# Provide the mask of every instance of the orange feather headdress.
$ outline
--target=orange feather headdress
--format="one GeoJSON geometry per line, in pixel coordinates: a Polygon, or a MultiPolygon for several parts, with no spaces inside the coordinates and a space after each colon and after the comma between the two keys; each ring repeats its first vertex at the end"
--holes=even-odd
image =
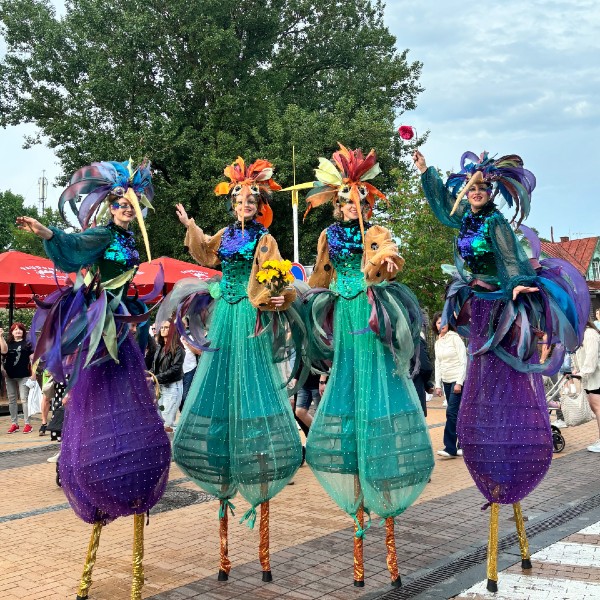
{"type": "Polygon", "coordinates": [[[349,150],[339,142],[340,149],[332,155],[333,162],[323,157],[319,158],[319,166],[315,170],[317,181],[300,184],[286,188],[282,191],[310,189],[306,197],[307,207],[304,217],[314,208],[329,201],[333,201],[340,196],[355,204],[359,217],[361,232],[364,239],[364,226],[361,207],[361,201],[369,204],[369,211],[367,217],[371,217],[376,197],[386,200],[385,195],[368,181],[381,173],[376,154],[373,148],[365,157],[360,149],[349,150]]]}
{"type": "Polygon", "coordinates": [[[272,192],[281,190],[281,186],[272,179],[273,173],[273,164],[260,158],[246,167],[243,157],[239,157],[224,169],[224,174],[231,181],[219,183],[214,190],[216,195],[231,195],[235,197],[241,197],[244,201],[250,196],[255,196],[258,204],[258,211],[256,220],[268,228],[273,221],[273,213],[269,203],[272,192]]]}

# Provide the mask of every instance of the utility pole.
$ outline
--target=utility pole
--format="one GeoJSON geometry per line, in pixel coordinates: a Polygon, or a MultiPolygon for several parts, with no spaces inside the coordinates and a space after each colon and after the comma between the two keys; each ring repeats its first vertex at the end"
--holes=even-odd
{"type": "Polygon", "coordinates": [[[47,193],[48,181],[45,175],[45,170],[43,170],[42,175],[38,180],[38,185],[39,195],[38,193],[39,201],[39,209],[40,215],[43,215],[45,211],[45,203],[47,199],[47,193]]]}

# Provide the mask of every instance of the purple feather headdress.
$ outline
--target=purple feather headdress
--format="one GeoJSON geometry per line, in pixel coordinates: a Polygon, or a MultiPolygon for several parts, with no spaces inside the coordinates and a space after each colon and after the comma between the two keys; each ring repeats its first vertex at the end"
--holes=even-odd
{"type": "Polygon", "coordinates": [[[446,183],[446,188],[456,199],[454,210],[471,185],[477,181],[489,183],[493,190],[491,197],[492,202],[498,195],[511,207],[515,206],[515,213],[511,221],[515,221],[518,216],[517,227],[528,215],[530,210],[531,196],[536,184],[536,179],[532,172],[523,167],[523,161],[519,155],[506,155],[497,159],[489,157],[488,152],[483,152],[479,157],[472,152],[465,152],[461,158],[461,169],[459,173],[451,174],[446,183]]]}
{"type": "Polygon", "coordinates": [[[82,229],[96,226],[97,221],[107,214],[109,207],[104,201],[110,196],[127,200],[134,208],[145,244],[148,260],[151,260],[147,235],[143,220],[148,208],[152,208],[151,202],[154,196],[150,166],[149,162],[144,160],[138,167],[134,168],[132,160],[122,162],[110,161],[96,162],[81,168],[73,174],[68,185],[59,198],[58,207],[62,218],[67,221],[64,211],[67,202],[77,216],[82,229]],[[144,207],[143,211],[140,205],[144,207]]]}

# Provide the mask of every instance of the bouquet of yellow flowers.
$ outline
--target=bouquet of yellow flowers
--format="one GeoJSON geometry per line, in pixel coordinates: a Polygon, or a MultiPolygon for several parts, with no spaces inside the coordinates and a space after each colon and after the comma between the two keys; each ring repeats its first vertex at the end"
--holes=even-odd
{"type": "Polygon", "coordinates": [[[258,282],[264,284],[269,290],[272,296],[280,296],[285,288],[294,281],[294,277],[291,271],[292,263],[288,260],[271,260],[263,262],[261,270],[256,275],[258,282]]]}

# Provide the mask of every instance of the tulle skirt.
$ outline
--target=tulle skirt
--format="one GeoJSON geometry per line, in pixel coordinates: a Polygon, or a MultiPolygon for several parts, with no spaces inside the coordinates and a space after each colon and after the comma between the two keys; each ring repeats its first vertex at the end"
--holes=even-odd
{"type": "Polygon", "coordinates": [[[298,431],[280,372],[274,361],[271,340],[268,333],[255,337],[256,310],[246,296],[234,304],[218,298],[210,320],[208,338],[215,352],[204,352],[199,361],[174,438],[174,458],[179,467],[204,490],[222,499],[232,498],[238,491],[254,507],[276,495],[287,484],[301,464],[302,450],[298,431]]]}
{"type": "MultiPolygon", "coordinates": [[[[541,374],[519,373],[490,351],[482,355],[470,358],[458,419],[457,430],[466,465],[478,488],[489,502],[505,504],[518,502],[530,493],[541,481],[549,468],[552,457],[552,439],[541,374]]],[[[471,333],[469,351],[474,352],[487,342],[489,323],[494,302],[474,297],[471,306],[471,333]]],[[[502,346],[515,356],[515,349],[507,345],[502,346]]]]}
{"type": "MultiPolygon", "coordinates": [[[[333,334],[334,358],[330,377],[308,436],[306,459],[320,483],[342,510],[353,516],[362,502],[367,509],[383,517],[398,516],[415,501],[428,481],[433,467],[433,455],[427,426],[413,383],[408,376],[408,359],[398,375],[392,355],[371,330],[365,331],[371,311],[366,293],[362,292],[351,300],[340,295],[335,302],[333,334]]],[[[406,343],[412,344],[409,332],[406,343]]]]}
{"type": "Polygon", "coordinates": [[[118,349],[119,364],[111,360],[82,370],[68,396],[62,433],[62,442],[59,468],[63,489],[73,509],[80,518],[89,523],[101,520],[107,522],[121,516],[146,512],[161,498],[167,483],[171,456],[170,443],[150,390],[146,382],[144,361],[139,348],[129,334],[118,349]]]}

